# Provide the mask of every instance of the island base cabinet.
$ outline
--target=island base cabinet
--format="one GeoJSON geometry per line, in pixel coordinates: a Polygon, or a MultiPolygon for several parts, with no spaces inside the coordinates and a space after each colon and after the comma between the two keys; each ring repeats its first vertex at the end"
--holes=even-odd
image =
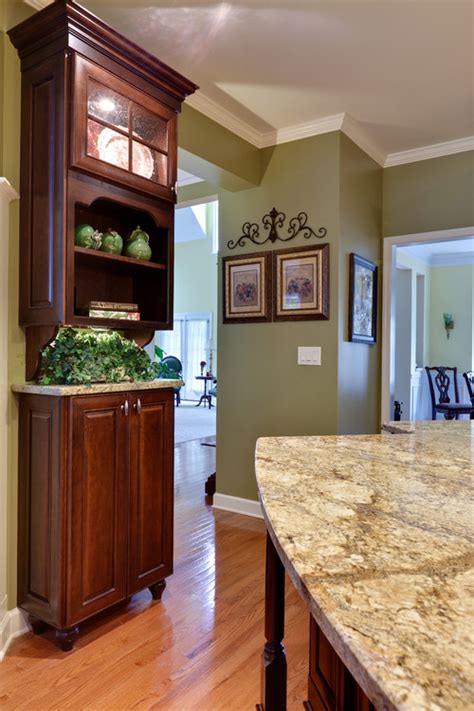
{"type": "Polygon", "coordinates": [[[173,529],[173,457],[174,419],[172,390],[152,390],[60,397],[45,395],[20,394],[19,501],[19,545],[18,604],[29,612],[33,631],[39,635],[47,624],[55,628],[58,645],[65,650],[71,649],[78,631],[78,624],[148,586],[155,600],[160,598],[165,586],[165,579],[172,571],[173,529]]]}
{"type": "Polygon", "coordinates": [[[308,700],[305,704],[306,711],[375,711],[375,708],[338,656],[312,617],[310,617],[310,665],[308,681],[308,700]]]}

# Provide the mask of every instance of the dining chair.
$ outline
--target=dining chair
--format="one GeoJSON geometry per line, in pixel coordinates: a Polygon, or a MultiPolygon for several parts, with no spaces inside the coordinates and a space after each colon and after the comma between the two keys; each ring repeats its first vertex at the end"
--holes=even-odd
{"type": "Polygon", "coordinates": [[[459,398],[459,392],[457,378],[457,368],[446,366],[425,366],[428,379],[431,399],[432,411],[432,419],[437,420],[437,413],[443,414],[446,419],[458,419],[461,414],[467,414],[472,416],[474,409],[474,403],[460,403],[459,398]],[[451,383],[454,394],[454,402],[451,402],[450,391],[451,383]],[[437,394],[435,391],[436,386],[437,394]]]}
{"type": "MultiPolygon", "coordinates": [[[[469,397],[473,406],[474,406],[474,371],[467,371],[463,373],[463,377],[466,383],[467,388],[469,397]]],[[[474,409],[470,416],[474,421],[474,409]]]]}

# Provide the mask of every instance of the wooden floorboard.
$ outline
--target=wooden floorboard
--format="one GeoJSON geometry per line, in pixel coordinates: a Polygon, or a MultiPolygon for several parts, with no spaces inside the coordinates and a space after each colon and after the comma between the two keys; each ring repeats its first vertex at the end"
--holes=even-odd
{"type": "MultiPolygon", "coordinates": [[[[52,632],[36,637],[29,633],[13,641],[0,669],[0,710],[23,709],[33,711],[120,711],[124,710],[197,711],[253,711],[259,698],[260,660],[263,642],[263,606],[265,538],[263,521],[213,509],[204,500],[204,482],[215,469],[215,449],[194,441],[178,445],[175,450],[175,573],[170,577],[161,602],[153,602],[148,591],[135,595],[129,605],[104,614],[97,620],[82,626],[77,646],[72,652],[64,653],[55,648],[52,632]]],[[[308,615],[292,584],[287,580],[287,608],[286,647],[288,655],[289,711],[301,710],[305,694],[308,659],[308,615]]]]}

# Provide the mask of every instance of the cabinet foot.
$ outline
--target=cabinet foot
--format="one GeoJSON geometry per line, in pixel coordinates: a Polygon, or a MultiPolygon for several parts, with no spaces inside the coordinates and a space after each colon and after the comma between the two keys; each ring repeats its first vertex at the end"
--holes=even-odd
{"type": "Polygon", "coordinates": [[[40,635],[45,632],[48,627],[46,623],[32,615],[29,615],[28,620],[31,627],[34,635],[40,635]]]}
{"type": "Polygon", "coordinates": [[[71,651],[78,636],[79,631],[78,627],[74,627],[68,629],[56,630],[56,640],[57,644],[62,651],[66,652],[71,651]]]}
{"type": "Polygon", "coordinates": [[[162,596],[163,593],[166,586],[166,581],[163,579],[152,585],[148,587],[150,591],[154,600],[161,600],[162,596]]]}

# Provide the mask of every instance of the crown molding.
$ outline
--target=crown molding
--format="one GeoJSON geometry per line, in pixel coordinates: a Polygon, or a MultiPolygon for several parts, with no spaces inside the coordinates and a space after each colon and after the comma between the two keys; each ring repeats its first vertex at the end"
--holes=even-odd
{"type": "Polygon", "coordinates": [[[362,127],[361,123],[345,112],[341,130],[360,148],[376,162],[382,167],[384,167],[386,158],[386,153],[371,139],[366,130],[362,127]]]}
{"type": "Polygon", "coordinates": [[[384,167],[389,167],[449,155],[474,150],[474,136],[470,136],[464,138],[422,147],[400,152],[388,154],[385,160],[384,167]]]}
{"type": "Polygon", "coordinates": [[[344,121],[345,113],[337,114],[325,117],[309,122],[274,130],[260,134],[259,145],[260,148],[267,147],[327,133],[334,131],[341,130],[344,121]]]}
{"type": "Polygon", "coordinates": [[[387,154],[370,136],[361,123],[347,113],[339,113],[311,121],[266,132],[261,132],[205,96],[201,91],[186,99],[186,103],[227,129],[258,148],[268,147],[305,138],[340,130],[382,167],[388,167],[460,153],[474,149],[474,140],[473,136],[409,150],[387,154]]]}
{"type": "Polygon", "coordinates": [[[219,105],[211,99],[205,96],[201,91],[191,96],[187,97],[185,103],[232,132],[256,147],[261,149],[261,133],[246,122],[238,118],[232,113],[219,105]]]}

